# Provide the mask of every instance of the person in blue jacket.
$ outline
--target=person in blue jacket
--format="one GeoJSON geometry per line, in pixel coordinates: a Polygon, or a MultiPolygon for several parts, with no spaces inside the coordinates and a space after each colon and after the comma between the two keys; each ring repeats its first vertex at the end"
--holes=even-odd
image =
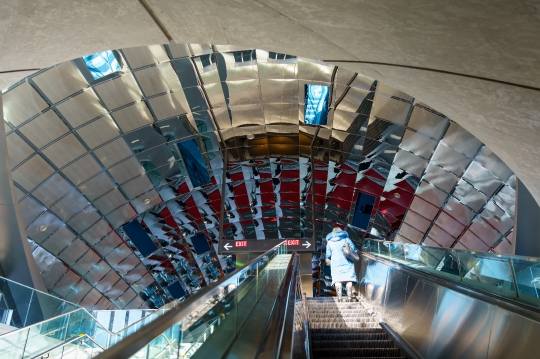
{"type": "Polygon", "coordinates": [[[342,302],[342,283],[346,281],[347,295],[348,301],[351,301],[352,297],[352,284],[357,282],[357,277],[355,271],[353,262],[346,258],[343,253],[343,245],[347,242],[352,249],[356,252],[356,248],[348,236],[347,232],[338,227],[335,227],[332,232],[327,235],[326,240],[326,260],[330,265],[331,269],[332,283],[336,289],[338,301],[342,302]]]}

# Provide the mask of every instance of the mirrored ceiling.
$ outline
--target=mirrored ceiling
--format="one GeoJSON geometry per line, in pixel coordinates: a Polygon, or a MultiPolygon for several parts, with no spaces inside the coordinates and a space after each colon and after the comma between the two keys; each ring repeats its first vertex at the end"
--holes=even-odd
{"type": "Polygon", "coordinates": [[[225,46],[173,44],[104,51],[41,70],[4,91],[3,96],[8,149],[20,208],[35,258],[50,292],[87,308],[106,309],[157,308],[176,298],[185,298],[234,269],[234,258],[217,254],[222,200],[224,196],[223,239],[262,240],[316,238],[321,249],[325,235],[336,225],[346,229],[353,239],[370,237],[429,246],[508,253],[511,249],[515,200],[516,176],[489,148],[455,122],[408,95],[385,84],[331,64],[262,50],[225,46]]]}

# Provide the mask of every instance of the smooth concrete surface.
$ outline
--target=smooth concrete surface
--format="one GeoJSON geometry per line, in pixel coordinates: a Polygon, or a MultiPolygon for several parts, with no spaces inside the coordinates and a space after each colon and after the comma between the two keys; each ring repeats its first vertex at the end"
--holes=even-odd
{"type": "MultiPolygon", "coordinates": [[[[226,44],[276,51],[315,59],[366,61],[441,70],[540,88],[540,82],[540,0],[513,2],[498,0],[473,2],[465,0],[447,1],[418,0],[407,2],[392,0],[377,2],[362,0],[334,1],[312,0],[198,0],[145,0],[148,5],[176,42],[226,44]]],[[[7,71],[41,68],[100,50],[167,42],[167,38],[141,3],[135,0],[66,2],[59,0],[0,0],[0,88],[5,88],[29,73],[1,73],[7,71]]],[[[358,71],[396,87],[448,116],[479,138],[507,163],[528,188],[538,202],[540,198],[540,184],[537,180],[537,169],[540,165],[539,91],[454,75],[390,66],[343,63],[342,66],[358,71]]]]}
{"type": "MultiPolygon", "coordinates": [[[[0,126],[0,265],[6,278],[44,292],[48,292],[30,249],[16,197],[12,179],[12,174],[7,153],[7,146],[4,126],[0,126]]],[[[0,93],[0,118],[3,118],[2,101],[2,97],[0,93]]]]}

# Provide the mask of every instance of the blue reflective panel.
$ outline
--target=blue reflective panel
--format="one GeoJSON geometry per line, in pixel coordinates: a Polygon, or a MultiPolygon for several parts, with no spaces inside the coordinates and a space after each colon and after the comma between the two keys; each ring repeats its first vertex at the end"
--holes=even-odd
{"type": "Polygon", "coordinates": [[[133,221],[123,226],[124,232],[128,235],[130,239],[144,257],[146,257],[153,253],[157,248],[156,244],[152,240],[148,234],[142,226],[137,220],[133,220],[133,221]]]}
{"type": "Polygon", "coordinates": [[[305,98],[304,117],[304,121],[306,124],[321,125],[327,125],[329,89],[329,86],[325,86],[312,84],[305,84],[305,98]]]}
{"type": "Polygon", "coordinates": [[[113,52],[109,50],[99,53],[97,53],[82,57],[86,65],[94,78],[94,79],[98,79],[102,77],[120,70],[121,68],[113,52]]]}
{"type": "Polygon", "coordinates": [[[195,250],[197,254],[201,254],[210,251],[210,246],[206,237],[204,233],[200,233],[196,235],[191,237],[191,240],[195,250]]]}
{"type": "Polygon", "coordinates": [[[367,229],[376,198],[376,197],[360,192],[358,196],[354,215],[352,225],[363,230],[367,230],[367,229]]]}
{"type": "Polygon", "coordinates": [[[167,288],[169,291],[169,293],[174,297],[172,298],[178,299],[183,298],[186,294],[186,293],[181,284],[177,281],[168,286],[167,288]]]}
{"type": "Polygon", "coordinates": [[[177,145],[186,166],[187,171],[194,188],[195,187],[200,187],[211,183],[206,164],[202,156],[201,151],[195,139],[191,139],[185,141],[179,142],[177,145]]]}

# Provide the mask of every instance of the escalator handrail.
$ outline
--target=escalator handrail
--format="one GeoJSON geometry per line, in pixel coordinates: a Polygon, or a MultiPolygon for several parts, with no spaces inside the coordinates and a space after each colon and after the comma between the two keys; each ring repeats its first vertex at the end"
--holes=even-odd
{"type": "Polygon", "coordinates": [[[268,251],[262,254],[249,262],[241,268],[235,270],[231,275],[211,284],[200,291],[197,294],[190,297],[181,305],[176,306],[155,320],[123,339],[95,357],[95,359],[110,359],[129,358],[150,343],[165,331],[186,317],[199,307],[219,293],[220,287],[226,286],[231,283],[240,275],[246,267],[273,252],[286,241],[283,241],[268,251]]]}
{"type": "Polygon", "coordinates": [[[294,304],[298,273],[298,254],[294,252],[289,263],[285,276],[280,286],[277,297],[266,325],[265,333],[259,347],[257,354],[255,358],[260,359],[280,358],[284,349],[290,352],[292,341],[284,344],[284,339],[289,337],[292,339],[294,319],[294,304]],[[293,323],[289,323],[291,318],[289,309],[291,305],[293,310],[292,317],[293,323]],[[292,301],[290,300],[292,292],[292,301]]]}

